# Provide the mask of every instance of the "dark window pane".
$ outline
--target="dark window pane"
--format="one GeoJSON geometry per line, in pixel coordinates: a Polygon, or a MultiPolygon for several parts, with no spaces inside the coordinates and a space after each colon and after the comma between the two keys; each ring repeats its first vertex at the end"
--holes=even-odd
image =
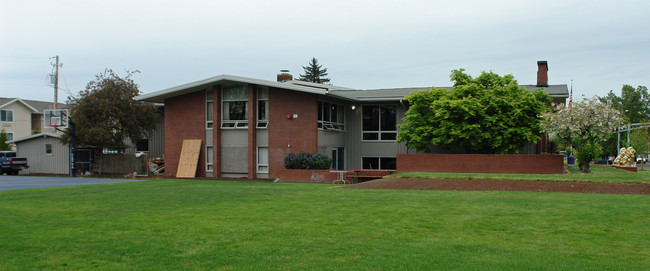
{"type": "Polygon", "coordinates": [[[247,102],[243,101],[231,101],[233,102],[228,102],[229,106],[229,114],[230,118],[229,120],[247,120],[246,107],[247,102]]]}
{"type": "Polygon", "coordinates": [[[381,130],[384,131],[395,131],[396,129],[396,108],[395,106],[391,106],[383,105],[385,106],[381,106],[381,130]]]}
{"type": "Polygon", "coordinates": [[[336,122],[338,121],[337,114],[337,105],[335,104],[331,104],[331,117],[330,121],[332,122],[336,122]]]}
{"type": "Polygon", "coordinates": [[[330,103],[323,103],[323,108],[324,116],[323,120],[326,121],[330,121],[330,112],[329,107],[330,109],[330,103]]]}
{"type": "Polygon", "coordinates": [[[363,121],[362,120],[363,127],[363,131],[378,131],[379,129],[379,106],[363,106],[363,117],[362,115],[363,121]]]}
{"type": "Polygon", "coordinates": [[[268,101],[267,101],[261,100],[263,101],[258,101],[258,120],[268,120],[268,114],[267,116],[268,110],[267,105],[268,101]]]}
{"type": "Polygon", "coordinates": [[[379,138],[379,137],[378,133],[363,133],[363,140],[378,140],[379,138]]]}
{"type": "Polygon", "coordinates": [[[396,140],[396,133],[382,133],[381,136],[381,140],[396,140]]]}
{"type": "Polygon", "coordinates": [[[373,157],[366,157],[362,158],[362,169],[373,169],[375,170],[379,169],[379,158],[373,157]]]}
{"type": "Polygon", "coordinates": [[[322,113],[323,107],[323,102],[318,102],[318,120],[321,121],[323,120],[323,111],[322,113]]]}
{"type": "Polygon", "coordinates": [[[384,170],[395,170],[396,168],[396,158],[381,158],[381,169],[384,170]]]}

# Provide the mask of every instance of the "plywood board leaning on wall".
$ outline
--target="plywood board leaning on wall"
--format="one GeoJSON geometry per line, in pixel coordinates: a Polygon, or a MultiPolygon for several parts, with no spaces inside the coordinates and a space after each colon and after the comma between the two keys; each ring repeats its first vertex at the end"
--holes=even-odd
{"type": "Polygon", "coordinates": [[[202,139],[192,139],[190,140],[183,140],[183,143],[176,176],[178,178],[195,178],[196,174],[201,148],[202,139]]]}

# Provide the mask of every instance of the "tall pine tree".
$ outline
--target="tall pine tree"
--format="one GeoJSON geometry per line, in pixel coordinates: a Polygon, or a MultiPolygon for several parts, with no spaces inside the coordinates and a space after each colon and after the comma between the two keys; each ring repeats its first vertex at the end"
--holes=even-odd
{"type": "Polygon", "coordinates": [[[325,77],[328,75],[327,68],[322,68],[322,65],[318,64],[318,60],[313,57],[308,66],[302,66],[306,74],[300,74],[300,78],[297,80],[317,83],[326,84],[330,82],[330,78],[325,77]]]}

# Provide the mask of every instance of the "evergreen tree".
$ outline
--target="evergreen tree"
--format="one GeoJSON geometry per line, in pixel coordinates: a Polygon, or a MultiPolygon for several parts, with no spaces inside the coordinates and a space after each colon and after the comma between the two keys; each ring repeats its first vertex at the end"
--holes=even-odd
{"type": "Polygon", "coordinates": [[[300,78],[297,80],[317,83],[326,84],[330,82],[330,78],[325,77],[328,75],[327,68],[322,68],[322,65],[318,64],[318,60],[316,58],[312,58],[310,62],[306,68],[306,66],[302,66],[306,74],[300,74],[300,78]]]}
{"type": "Polygon", "coordinates": [[[4,129],[3,128],[1,132],[0,130],[0,151],[8,151],[12,150],[11,145],[5,142],[8,141],[8,137],[4,129]]]}

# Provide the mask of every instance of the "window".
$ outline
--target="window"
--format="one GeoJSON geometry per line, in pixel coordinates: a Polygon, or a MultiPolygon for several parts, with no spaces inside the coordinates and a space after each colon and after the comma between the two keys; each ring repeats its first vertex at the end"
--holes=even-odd
{"type": "Polygon", "coordinates": [[[223,120],[222,124],[222,128],[248,128],[248,119],[247,121],[248,113],[248,91],[246,85],[238,85],[234,86],[223,87],[223,111],[222,116],[223,120]]]}
{"type": "Polygon", "coordinates": [[[268,147],[258,147],[257,152],[257,172],[260,173],[268,173],[269,164],[268,161],[268,147]]]}
{"type": "Polygon", "coordinates": [[[344,147],[336,147],[332,148],[332,169],[339,170],[344,170],[345,166],[345,152],[344,147]]]}
{"type": "Polygon", "coordinates": [[[136,142],[136,152],[148,152],[149,150],[149,140],[147,139],[141,139],[136,142]]]}
{"type": "Polygon", "coordinates": [[[6,132],[7,137],[7,141],[9,141],[13,140],[13,132],[6,132]]]}
{"type": "Polygon", "coordinates": [[[0,121],[5,122],[13,122],[13,111],[11,110],[0,110],[0,121]]]}
{"type": "Polygon", "coordinates": [[[392,141],[396,140],[397,131],[396,126],[396,106],[392,105],[372,105],[368,106],[363,106],[362,127],[363,133],[362,140],[388,140],[392,141]]]}
{"type": "Polygon", "coordinates": [[[379,170],[395,170],[396,168],[396,158],[394,157],[363,157],[362,160],[362,169],[379,170]]]}
{"type": "Polygon", "coordinates": [[[345,107],[341,105],[329,102],[319,101],[318,104],[318,128],[324,130],[345,131],[345,107]]]}
{"type": "Polygon", "coordinates": [[[212,129],[213,127],[213,91],[209,90],[207,91],[206,92],[206,128],[208,129],[212,129]]]}
{"type": "Polygon", "coordinates": [[[257,108],[257,128],[268,128],[269,108],[269,95],[268,88],[259,88],[257,94],[258,105],[257,108]]]}
{"type": "Polygon", "coordinates": [[[208,172],[212,172],[213,170],[213,147],[211,146],[207,146],[206,149],[206,171],[208,172]]]}
{"type": "Polygon", "coordinates": [[[45,144],[45,154],[47,155],[51,155],[52,153],[52,144],[45,144]]]}

